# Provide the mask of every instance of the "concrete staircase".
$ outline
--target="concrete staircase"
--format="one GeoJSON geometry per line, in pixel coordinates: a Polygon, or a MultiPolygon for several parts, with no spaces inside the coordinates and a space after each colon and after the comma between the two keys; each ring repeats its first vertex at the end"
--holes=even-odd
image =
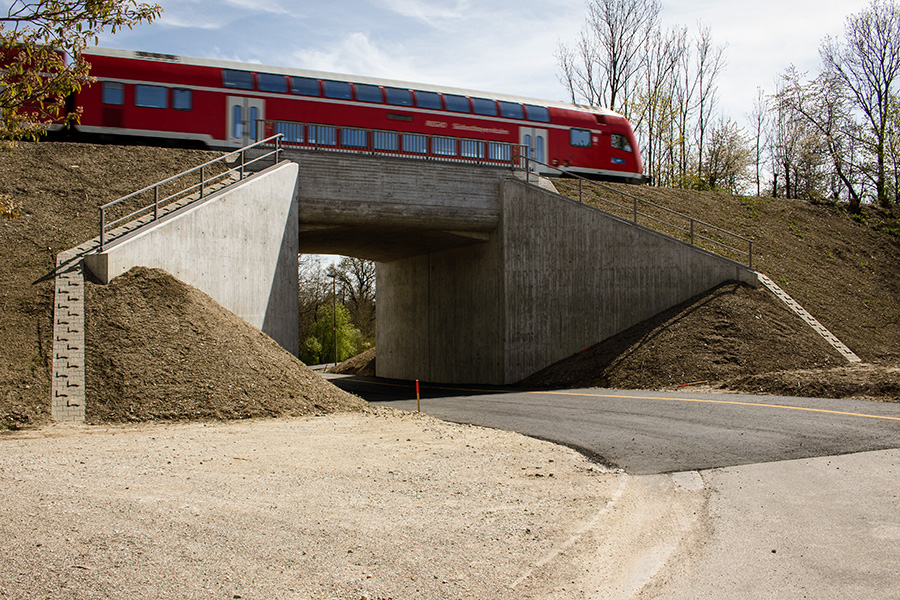
{"type": "MultiPolygon", "coordinates": [[[[99,236],[57,255],[54,302],[53,369],[51,387],[51,419],[61,422],[77,422],[85,420],[85,355],[84,256],[99,249],[99,236]]],[[[201,195],[195,192],[161,208],[159,218],[173,213],[199,200],[201,195]]],[[[121,238],[154,220],[152,215],[146,215],[111,232],[112,237],[121,238]]],[[[203,200],[208,198],[211,194],[240,181],[238,173],[232,173],[228,177],[205,188],[203,200]]]]}
{"type": "Polygon", "coordinates": [[[804,309],[767,276],[758,273],[759,281],[777,297],[785,303],[793,312],[799,316],[828,342],[834,348],[851,363],[858,363],[862,362],[858,356],[822,325],[809,313],[804,309]]]}

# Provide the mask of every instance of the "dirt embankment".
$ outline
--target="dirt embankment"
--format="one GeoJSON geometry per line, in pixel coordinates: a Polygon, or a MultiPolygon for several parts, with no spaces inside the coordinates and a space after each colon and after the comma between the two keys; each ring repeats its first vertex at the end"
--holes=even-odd
{"type": "Polygon", "coordinates": [[[234,419],[322,414],[342,410],[367,411],[366,403],[328,383],[265,335],[213,301],[210,297],[161,270],[136,267],[106,285],[86,284],[86,367],[87,419],[93,423],[161,420],[234,419]]]}
{"type": "Polygon", "coordinates": [[[48,276],[54,268],[56,254],[98,235],[99,206],[219,156],[218,152],[133,146],[129,147],[70,143],[24,143],[12,151],[0,154],[0,191],[21,207],[20,216],[14,220],[0,219],[0,371],[0,429],[39,424],[49,420],[50,374],[50,351],[53,280],[48,276]]]}
{"type": "MultiPolygon", "coordinates": [[[[816,336],[764,292],[726,286],[579,354],[527,381],[535,385],[600,385],[653,388],[705,381],[743,390],[830,396],[865,396],[896,400],[900,343],[900,220],[868,206],[861,217],[848,215],[841,206],[781,199],[743,198],[720,194],[628,186],[629,192],[754,240],[754,266],[772,278],[871,366],[850,369],[816,336]]],[[[154,148],[42,143],[25,145],[0,159],[0,191],[22,205],[22,216],[0,225],[0,429],[44,423],[49,417],[52,278],[56,253],[97,235],[97,208],[102,204],[210,159],[218,153],[154,148]]],[[[94,304],[108,292],[91,297],[88,309],[125,325],[118,343],[135,344],[140,336],[170,331],[182,343],[143,357],[153,364],[142,364],[137,356],[111,352],[95,360],[91,392],[108,396],[122,392],[148,398],[142,405],[95,406],[92,419],[203,418],[238,418],[257,415],[294,414],[328,404],[281,393],[288,386],[309,384],[303,377],[269,388],[272,374],[248,356],[261,350],[258,343],[232,329],[191,330],[190,322],[203,322],[199,313],[186,316],[162,290],[156,296],[133,295],[133,313],[115,315],[94,304]],[[190,352],[198,344],[226,349],[217,368],[191,362],[190,352]],[[165,368],[178,384],[167,391],[188,394],[182,406],[166,406],[165,394],[159,390],[165,368]],[[229,373],[238,364],[257,365],[252,377],[239,380],[229,373]],[[172,321],[158,323],[152,333],[146,313],[169,312],[172,321]],[[229,405],[209,403],[210,389],[228,392],[229,405]],[[146,371],[145,389],[134,388],[128,374],[146,371]],[[214,381],[190,370],[201,367],[217,373],[214,381]]],[[[167,290],[180,298],[190,294],[169,281],[167,290]]],[[[131,282],[148,294],[147,283],[131,282]]],[[[117,294],[138,294],[124,286],[117,294]]]]}

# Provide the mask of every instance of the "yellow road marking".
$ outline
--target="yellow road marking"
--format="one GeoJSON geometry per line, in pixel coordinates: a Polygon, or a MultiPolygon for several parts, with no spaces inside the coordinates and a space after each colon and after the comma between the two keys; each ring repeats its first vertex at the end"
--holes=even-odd
{"type": "MultiPolygon", "coordinates": [[[[551,395],[562,395],[622,399],[653,400],[673,401],[758,407],[792,410],[866,418],[885,420],[900,421],[900,417],[884,416],[824,409],[773,404],[684,397],[667,397],[579,392],[553,391],[538,391],[504,390],[500,389],[494,390],[457,388],[429,385],[428,389],[440,389],[456,391],[463,391],[494,394],[513,393],[551,395]]],[[[368,381],[356,379],[355,381],[393,387],[410,388],[410,384],[395,384],[383,382],[368,381]]]]}
{"type": "Polygon", "coordinates": [[[605,394],[581,392],[546,391],[536,391],[527,393],[580,396],[623,399],[635,399],[658,400],[702,403],[734,405],[771,408],[812,412],[877,419],[900,421],[900,417],[895,417],[848,412],[806,407],[760,403],[681,397],[631,396],[627,395],[605,394]]]}

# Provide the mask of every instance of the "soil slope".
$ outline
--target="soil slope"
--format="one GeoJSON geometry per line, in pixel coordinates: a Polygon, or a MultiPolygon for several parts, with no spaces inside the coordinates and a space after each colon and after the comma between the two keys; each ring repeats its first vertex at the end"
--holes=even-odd
{"type": "Polygon", "coordinates": [[[160,270],[137,267],[106,285],[86,284],[86,365],[87,419],[92,422],[215,419],[294,416],[326,413],[341,410],[366,410],[364,401],[331,385],[265,335],[215,302],[207,295],[160,270]]]}
{"type": "Polygon", "coordinates": [[[99,207],[103,204],[220,156],[218,152],[147,147],[42,142],[21,144],[14,150],[0,154],[0,194],[5,194],[21,206],[21,215],[15,220],[0,219],[0,379],[0,429],[43,423],[49,419],[50,377],[49,372],[53,282],[48,276],[55,266],[55,254],[98,235],[99,207]]]}
{"type": "MultiPolygon", "coordinates": [[[[868,206],[861,217],[850,217],[841,206],[781,199],[745,198],[713,193],[630,186],[613,186],[754,240],[754,267],[767,274],[866,361],[877,366],[848,369],[818,339],[790,324],[791,317],[779,316],[764,293],[723,289],[675,310],[666,324],[656,320],[575,358],[570,373],[547,372],[545,383],[564,385],[598,384],[656,388],[703,380],[726,382],[736,389],[844,396],[861,394],[887,399],[896,398],[900,343],[900,221],[868,206]]],[[[206,161],[219,153],[186,150],[59,143],[25,144],[0,158],[0,192],[23,206],[20,218],[0,224],[0,429],[39,424],[49,419],[49,348],[52,308],[52,271],[57,253],[96,236],[99,205],[206,161]]],[[[131,412],[118,408],[101,418],[184,418],[283,413],[285,405],[266,408],[236,395],[234,407],[215,407],[197,400],[175,411],[151,404],[131,412]]],[[[154,311],[166,308],[164,297],[146,307],[154,311]]],[[[200,333],[190,343],[208,343],[200,333]]],[[[194,382],[203,386],[203,376],[194,374],[194,382]]],[[[115,380],[102,385],[125,385],[115,380]]],[[[168,358],[179,358],[174,349],[168,358]]]]}

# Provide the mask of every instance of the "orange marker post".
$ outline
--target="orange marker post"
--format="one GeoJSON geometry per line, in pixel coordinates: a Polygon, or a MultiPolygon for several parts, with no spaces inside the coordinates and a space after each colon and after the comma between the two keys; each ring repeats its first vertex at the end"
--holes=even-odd
{"type": "Polygon", "coordinates": [[[417,412],[420,412],[420,392],[419,381],[417,378],[416,383],[417,404],[417,412]]]}

